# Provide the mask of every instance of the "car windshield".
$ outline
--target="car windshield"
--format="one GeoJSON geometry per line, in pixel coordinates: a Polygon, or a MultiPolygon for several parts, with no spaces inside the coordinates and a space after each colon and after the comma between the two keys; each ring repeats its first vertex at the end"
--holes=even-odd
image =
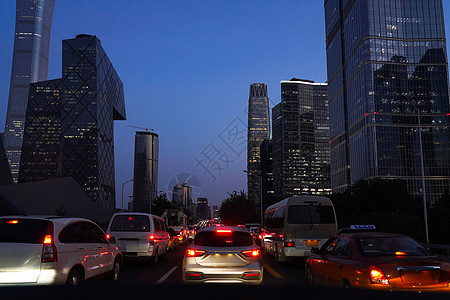
{"type": "Polygon", "coordinates": [[[150,230],[149,217],[142,215],[118,215],[120,216],[115,216],[110,229],[112,231],[122,231],[143,232],[149,232],[150,230]]]}
{"type": "Polygon", "coordinates": [[[194,245],[202,246],[217,247],[230,247],[253,246],[253,241],[251,236],[249,233],[240,231],[234,231],[230,233],[219,233],[215,231],[204,231],[196,234],[194,241],[193,240],[194,245]]]}
{"type": "Polygon", "coordinates": [[[25,243],[38,244],[43,243],[48,227],[50,222],[45,220],[21,219],[1,219],[0,224],[0,243],[25,243]]]}
{"type": "Polygon", "coordinates": [[[360,238],[359,242],[363,255],[368,256],[392,256],[397,255],[420,256],[428,256],[433,255],[432,253],[414,240],[410,238],[406,237],[372,237],[368,238],[360,238]]]}

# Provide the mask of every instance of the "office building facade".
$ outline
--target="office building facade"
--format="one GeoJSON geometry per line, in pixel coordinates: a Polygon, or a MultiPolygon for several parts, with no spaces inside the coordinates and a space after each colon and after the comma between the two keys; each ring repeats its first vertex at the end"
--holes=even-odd
{"type": "Polygon", "coordinates": [[[62,57],[63,78],[30,84],[29,95],[19,176],[19,183],[63,177],[73,177],[103,213],[109,214],[115,211],[114,129],[114,120],[122,120],[126,119],[123,85],[97,37],[88,35],[78,35],[75,39],[63,40],[62,57]]]}
{"type": "Polygon", "coordinates": [[[330,163],[327,84],[293,78],[289,81],[281,81],[281,102],[272,109],[273,136],[272,140],[273,170],[273,186],[275,199],[281,200],[292,195],[313,195],[330,194],[330,184],[329,167],[330,163]]]}
{"type": "Polygon", "coordinates": [[[247,151],[247,176],[248,196],[254,203],[257,211],[261,210],[261,192],[260,147],[262,141],[270,138],[270,125],[269,102],[267,85],[262,83],[255,83],[250,86],[248,105],[248,120],[247,151]]]}
{"type": "Polygon", "coordinates": [[[332,192],[343,192],[358,179],[404,179],[411,194],[422,195],[422,171],[428,200],[435,202],[445,190],[450,190],[449,120],[448,67],[442,0],[389,0],[333,1],[325,1],[326,40],[330,111],[331,161],[332,192]]]}
{"type": "Polygon", "coordinates": [[[151,213],[151,205],[157,196],[158,180],[158,168],[159,146],[159,137],[156,133],[144,131],[146,132],[136,132],[135,141],[134,179],[133,182],[133,211],[147,213],[151,213]]]}
{"type": "Polygon", "coordinates": [[[14,182],[17,182],[20,163],[20,157],[24,131],[26,110],[28,101],[29,83],[47,80],[51,29],[55,0],[16,0],[16,10],[15,31],[13,55],[8,104],[4,137],[4,144],[14,182]]]}
{"type": "Polygon", "coordinates": [[[266,139],[261,142],[260,148],[261,156],[260,162],[261,178],[262,188],[261,186],[263,206],[263,212],[269,206],[274,203],[273,175],[273,166],[272,139],[266,139]]]}

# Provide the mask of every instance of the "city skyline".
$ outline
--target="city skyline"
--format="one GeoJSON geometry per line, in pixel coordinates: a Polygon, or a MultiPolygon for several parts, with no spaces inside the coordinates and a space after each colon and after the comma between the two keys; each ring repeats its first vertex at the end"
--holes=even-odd
{"type": "MultiPolygon", "coordinates": [[[[124,84],[127,120],[115,122],[116,189],[116,207],[120,206],[121,183],[133,178],[134,138],[136,131],[126,126],[131,125],[154,128],[160,137],[159,190],[170,192],[173,187],[169,187],[170,181],[180,173],[192,174],[201,184],[199,196],[208,198],[211,205],[218,205],[233,190],[246,190],[246,174],[241,171],[246,168],[245,154],[239,141],[227,139],[232,131],[246,129],[246,110],[249,84],[262,81],[268,85],[270,104],[271,108],[280,101],[280,82],[294,77],[310,79],[319,82],[326,82],[325,29],[323,1],[305,4],[298,1],[273,2],[269,1],[225,2],[199,1],[188,4],[178,1],[157,1],[151,4],[140,1],[117,1],[80,1],[75,4],[56,1],[50,49],[49,80],[60,76],[60,56],[61,40],[72,38],[81,32],[99,36],[124,84]],[[221,165],[210,175],[204,168],[205,154],[212,152],[221,153],[221,165]],[[292,28],[308,28],[308,30],[296,30],[292,28]]],[[[4,129],[12,55],[15,9],[15,1],[5,1],[0,4],[3,31],[0,49],[0,65],[3,71],[0,77],[0,132],[4,129]]],[[[449,3],[444,3],[444,14],[446,18],[450,15],[449,3]]],[[[126,185],[125,200],[131,193],[131,185],[126,185]]],[[[447,29],[450,22],[446,20],[447,29]]]]}

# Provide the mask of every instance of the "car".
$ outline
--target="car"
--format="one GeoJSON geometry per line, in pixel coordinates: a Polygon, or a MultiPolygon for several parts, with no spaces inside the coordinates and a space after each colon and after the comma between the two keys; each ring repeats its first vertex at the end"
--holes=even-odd
{"type": "Polygon", "coordinates": [[[348,288],[355,288],[390,291],[413,291],[424,292],[428,291],[449,292],[450,270],[450,263],[439,258],[412,238],[403,234],[384,232],[377,232],[374,226],[351,226],[350,229],[342,230],[323,245],[320,249],[312,248],[314,254],[308,257],[305,264],[305,277],[309,286],[322,286],[348,288]]]}
{"type": "Polygon", "coordinates": [[[173,228],[168,228],[169,237],[168,250],[168,251],[172,251],[179,247],[179,239],[176,234],[173,228]]]}
{"type": "Polygon", "coordinates": [[[159,257],[164,256],[168,248],[170,237],[169,233],[167,232],[164,219],[155,215],[144,213],[131,212],[127,213],[117,213],[112,216],[108,225],[107,234],[111,237],[115,238],[117,246],[122,252],[125,259],[141,259],[149,261],[153,264],[157,263],[159,257]]]}
{"type": "Polygon", "coordinates": [[[263,282],[263,265],[260,250],[255,243],[249,231],[244,228],[229,226],[211,226],[200,229],[195,236],[194,240],[188,247],[183,259],[182,268],[182,277],[184,283],[234,283],[254,285],[261,285],[263,282]]]}
{"type": "Polygon", "coordinates": [[[194,226],[189,226],[188,241],[189,242],[191,242],[194,238],[197,230],[196,229],[194,226]]]}
{"type": "Polygon", "coordinates": [[[52,216],[1,216],[0,221],[0,286],[15,285],[49,285],[58,284],[77,285],[88,279],[103,275],[108,275],[112,281],[117,282],[120,277],[122,266],[122,255],[118,247],[108,241],[104,232],[95,222],[81,218],[71,218],[52,216]]]}

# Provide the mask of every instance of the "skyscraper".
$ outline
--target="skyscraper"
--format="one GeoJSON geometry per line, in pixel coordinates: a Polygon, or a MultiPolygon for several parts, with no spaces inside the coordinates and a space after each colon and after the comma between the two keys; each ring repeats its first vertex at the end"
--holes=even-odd
{"type": "Polygon", "coordinates": [[[135,141],[134,181],[133,182],[133,211],[138,212],[151,213],[151,205],[156,198],[158,185],[158,168],[159,146],[159,137],[156,133],[144,131],[146,132],[136,132],[135,141]]]}
{"type": "Polygon", "coordinates": [[[262,189],[261,187],[262,195],[263,207],[263,211],[269,206],[274,203],[273,175],[273,162],[272,143],[272,139],[265,139],[261,144],[260,148],[261,154],[260,165],[262,189]]]}
{"type": "Polygon", "coordinates": [[[273,186],[275,199],[280,200],[293,195],[309,194],[314,195],[327,194],[331,192],[330,185],[329,166],[330,162],[329,153],[328,99],[327,94],[327,84],[293,78],[289,81],[281,81],[281,102],[273,108],[272,114],[273,132],[272,150],[273,154],[273,186]]]}
{"type": "Polygon", "coordinates": [[[51,29],[55,0],[16,0],[16,13],[14,46],[10,85],[8,105],[6,119],[4,139],[4,144],[14,182],[17,182],[20,162],[20,154],[23,138],[25,117],[27,106],[29,87],[29,83],[40,81],[47,80],[51,29]]]}
{"type": "Polygon", "coordinates": [[[448,65],[442,0],[362,0],[358,1],[325,1],[326,42],[330,109],[331,153],[331,175],[333,192],[344,192],[352,183],[360,179],[405,179],[410,193],[422,195],[422,170],[428,199],[434,201],[446,190],[450,190],[450,154],[449,122],[448,65]]]}
{"type": "Polygon", "coordinates": [[[114,120],[125,120],[125,110],[123,85],[97,37],[88,35],[79,35],[75,38],[63,41],[62,65],[63,78],[30,84],[29,98],[26,117],[19,178],[19,182],[27,182],[60,177],[73,177],[105,215],[112,213],[115,208],[114,136],[114,120]]]}
{"type": "Polygon", "coordinates": [[[270,126],[269,103],[267,85],[262,83],[255,83],[250,86],[248,105],[248,117],[247,162],[247,172],[248,194],[249,199],[255,202],[255,207],[259,212],[261,205],[261,188],[260,151],[260,145],[263,140],[270,138],[270,126]]]}

